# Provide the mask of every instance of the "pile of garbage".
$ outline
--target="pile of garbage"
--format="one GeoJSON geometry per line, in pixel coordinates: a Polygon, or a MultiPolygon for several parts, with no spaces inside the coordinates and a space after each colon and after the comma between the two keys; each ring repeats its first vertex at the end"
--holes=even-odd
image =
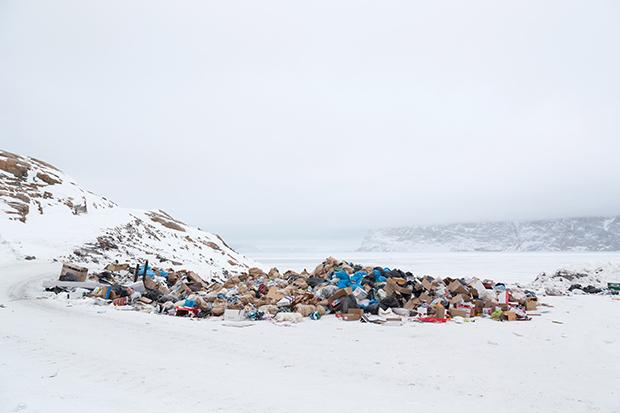
{"type": "Polygon", "coordinates": [[[614,276],[620,278],[617,273],[617,269],[611,268],[596,267],[596,268],[577,270],[560,269],[552,273],[540,273],[530,285],[533,289],[542,291],[547,295],[554,296],[573,295],[596,294],[618,294],[620,287],[620,283],[609,282],[614,276]]]}
{"type": "Polygon", "coordinates": [[[225,320],[254,320],[271,319],[284,322],[297,322],[305,318],[317,320],[327,314],[333,314],[342,320],[378,323],[399,323],[404,319],[413,321],[442,323],[452,319],[459,321],[480,316],[502,321],[530,320],[528,313],[537,309],[538,300],[534,292],[518,288],[509,288],[504,284],[490,280],[446,278],[419,276],[397,269],[378,267],[366,267],[329,257],[310,273],[305,270],[300,273],[291,270],[281,273],[276,267],[267,272],[257,268],[251,268],[243,274],[207,282],[191,271],[175,271],[152,267],[146,263],[134,266],[116,263],[108,265],[103,272],[88,275],[87,269],[65,263],[59,280],[48,284],[48,290],[59,294],[78,290],[100,303],[147,312],[201,318],[223,316],[225,320]]]}

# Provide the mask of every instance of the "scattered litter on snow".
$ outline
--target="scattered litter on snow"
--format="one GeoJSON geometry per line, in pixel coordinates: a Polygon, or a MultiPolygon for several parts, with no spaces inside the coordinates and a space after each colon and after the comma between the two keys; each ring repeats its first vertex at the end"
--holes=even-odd
{"type": "Polygon", "coordinates": [[[620,279],[620,266],[610,264],[604,267],[586,268],[578,270],[560,269],[552,273],[540,273],[529,286],[529,287],[544,294],[554,296],[576,294],[598,294],[607,290],[616,291],[620,290],[620,283],[613,282],[620,279]]]}

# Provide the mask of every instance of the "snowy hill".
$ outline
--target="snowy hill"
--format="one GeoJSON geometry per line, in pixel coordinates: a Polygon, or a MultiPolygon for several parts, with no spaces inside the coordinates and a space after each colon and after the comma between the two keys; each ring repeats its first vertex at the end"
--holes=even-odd
{"type": "Polygon", "coordinates": [[[247,268],[250,261],[233,250],[218,236],[189,226],[160,210],[145,211],[121,208],[113,202],[83,189],[77,182],[52,165],[36,159],[0,151],[0,264],[33,256],[39,259],[61,258],[84,263],[104,263],[117,259],[121,261],[144,258],[155,264],[167,267],[183,266],[192,268],[206,278],[215,273],[230,272],[239,272],[247,268]]]}
{"type": "Polygon", "coordinates": [[[620,216],[613,217],[587,217],[514,222],[467,223],[427,226],[387,228],[370,231],[363,240],[359,251],[382,251],[386,252],[435,251],[620,251],[620,216]]]}

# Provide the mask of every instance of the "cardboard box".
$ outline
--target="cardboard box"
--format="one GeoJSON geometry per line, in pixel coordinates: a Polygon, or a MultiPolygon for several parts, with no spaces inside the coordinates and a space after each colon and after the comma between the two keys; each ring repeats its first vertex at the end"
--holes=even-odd
{"type": "Polygon", "coordinates": [[[395,293],[406,295],[411,295],[413,291],[412,288],[409,288],[401,286],[402,282],[407,282],[403,279],[400,279],[401,283],[395,279],[391,278],[392,279],[388,279],[386,286],[384,288],[388,296],[392,295],[395,293]]]}
{"type": "Polygon", "coordinates": [[[433,297],[432,297],[428,294],[427,293],[423,293],[417,298],[421,301],[427,303],[429,303],[433,301],[433,297]]]}
{"type": "Polygon", "coordinates": [[[538,302],[536,298],[527,298],[525,302],[526,311],[535,311],[537,308],[538,302]]]}
{"type": "Polygon", "coordinates": [[[359,321],[361,318],[363,314],[363,310],[361,309],[348,309],[350,310],[346,313],[342,313],[342,319],[346,321],[359,321]]]}
{"type": "Polygon", "coordinates": [[[348,288],[343,288],[336,291],[327,299],[328,304],[333,304],[335,301],[347,296],[352,293],[351,288],[347,287],[348,288]]]}
{"type": "Polygon", "coordinates": [[[433,284],[426,278],[424,278],[421,283],[424,289],[428,291],[432,291],[434,288],[433,284]]]}
{"type": "Polygon", "coordinates": [[[241,321],[245,320],[245,311],[241,310],[225,309],[224,314],[224,320],[227,321],[241,321]]]}
{"type": "MultiPolygon", "coordinates": [[[[177,296],[184,296],[192,293],[191,289],[181,281],[179,281],[171,288],[170,292],[177,296]]],[[[161,286],[164,284],[158,284],[161,286]]],[[[144,279],[148,278],[150,277],[144,277],[146,278],[144,279]]]]}
{"type": "Polygon", "coordinates": [[[464,302],[465,301],[463,295],[459,294],[456,295],[450,299],[450,304],[454,306],[455,306],[464,302]]]}
{"type": "Polygon", "coordinates": [[[278,301],[282,299],[284,296],[284,294],[280,292],[279,288],[275,286],[272,286],[268,291],[266,297],[274,301],[278,301]]]}
{"type": "Polygon", "coordinates": [[[473,306],[465,305],[459,305],[455,307],[454,307],[449,310],[450,315],[454,317],[454,316],[458,315],[462,317],[467,317],[465,318],[473,317],[475,314],[475,309],[473,306]]]}
{"type": "Polygon", "coordinates": [[[394,294],[396,290],[395,287],[396,286],[395,283],[389,281],[391,280],[389,278],[388,281],[385,286],[384,289],[384,290],[388,297],[394,294]]]}
{"type": "Polygon", "coordinates": [[[96,291],[96,296],[102,298],[112,300],[119,298],[118,296],[113,290],[111,286],[105,286],[96,291]]]}
{"type": "Polygon", "coordinates": [[[434,311],[434,316],[438,318],[445,318],[446,311],[444,306],[439,304],[437,304],[432,307],[432,308],[434,311]]]}
{"type": "Polygon", "coordinates": [[[404,304],[403,308],[407,309],[408,310],[412,310],[416,308],[417,308],[420,303],[420,300],[417,298],[412,298],[404,304]]]}
{"type": "Polygon", "coordinates": [[[144,277],[143,282],[143,284],[146,290],[156,290],[159,288],[159,284],[156,282],[151,278],[147,276],[148,277],[144,277]]]}
{"type": "Polygon", "coordinates": [[[468,308],[452,308],[448,310],[451,317],[461,316],[459,317],[469,318],[471,313],[470,309],[468,308]]]}
{"type": "Polygon", "coordinates": [[[125,270],[129,270],[129,264],[127,263],[109,263],[105,268],[105,270],[113,272],[117,272],[125,270]]]}
{"type": "Polygon", "coordinates": [[[458,294],[469,295],[469,291],[460,281],[456,280],[454,280],[448,285],[448,289],[453,295],[458,294]]]}
{"type": "Polygon", "coordinates": [[[515,321],[517,320],[517,316],[515,312],[513,311],[505,311],[504,313],[503,311],[503,316],[506,320],[511,321],[515,321]]]}
{"type": "Polygon", "coordinates": [[[86,281],[88,272],[88,268],[78,266],[74,264],[64,263],[61,270],[60,276],[61,278],[67,276],[72,276],[76,277],[76,282],[82,282],[86,281]]]}
{"type": "Polygon", "coordinates": [[[397,285],[402,286],[406,286],[407,284],[407,280],[403,278],[390,278],[390,280],[393,280],[397,285]]]}

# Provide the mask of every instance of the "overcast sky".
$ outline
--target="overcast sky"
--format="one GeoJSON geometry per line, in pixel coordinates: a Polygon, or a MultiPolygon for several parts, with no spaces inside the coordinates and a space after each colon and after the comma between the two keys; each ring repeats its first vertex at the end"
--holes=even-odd
{"type": "Polygon", "coordinates": [[[86,187],[127,207],[161,208],[191,223],[236,239],[334,236],[384,226],[480,220],[517,219],[620,213],[620,1],[412,1],[291,1],[151,1],[58,1],[0,0],[0,148],[45,159],[79,180],[86,187]]]}

